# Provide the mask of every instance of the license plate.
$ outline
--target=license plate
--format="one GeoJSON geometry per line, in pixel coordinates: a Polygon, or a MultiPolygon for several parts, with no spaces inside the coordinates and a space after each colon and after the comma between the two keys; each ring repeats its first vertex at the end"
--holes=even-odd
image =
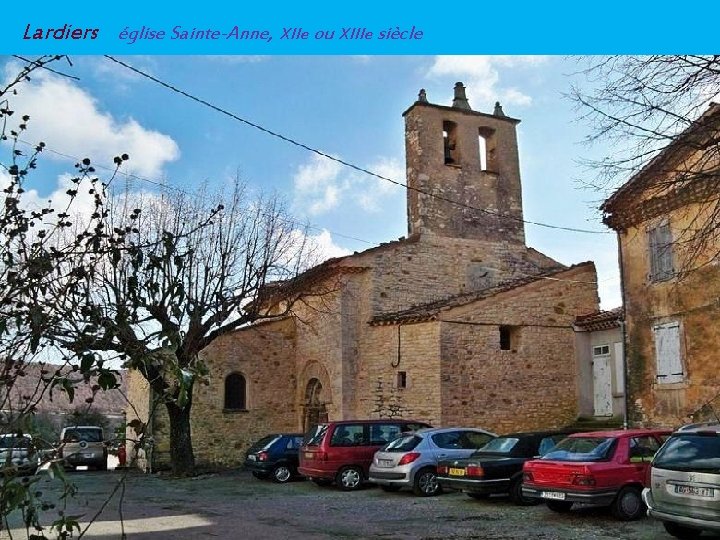
{"type": "Polygon", "coordinates": [[[466,472],[466,470],[462,468],[449,468],[448,472],[450,476],[465,476],[466,472]]]}
{"type": "Polygon", "coordinates": [[[712,488],[701,487],[681,485],[674,485],[674,493],[678,495],[685,496],[693,497],[712,498],[714,497],[714,489],[712,488]]]}
{"type": "Polygon", "coordinates": [[[305,458],[308,459],[313,459],[314,454],[311,452],[305,452],[304,455],[305,458]]]}
{"type": "Polygon", "coordinates": [[[252,461],[256,461],[256,456],[253,454],[252,454],[248,456],[248,460],[252,461]]]}
{"type": "Polygon", "coordinates": [[[566,494],[561,492],[549,492],[543,491],[545,492],[541,492],[541,497],[546,499],[565,500],[566,496],[566,494]]]}
{"type": "Polygon", "coordinates": [[[393,467],[393,460],[387,460],[379,459],[378,462],[378,466],[383,467],[393,467]]]}

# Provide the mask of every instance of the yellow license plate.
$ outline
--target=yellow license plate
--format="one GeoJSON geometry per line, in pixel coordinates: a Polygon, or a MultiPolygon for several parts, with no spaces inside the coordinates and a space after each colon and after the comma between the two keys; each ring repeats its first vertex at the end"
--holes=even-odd
{"type": "Polygon", "coordinates": [[[465,476],[466,472],[466,470],[461,468],[449,468],[449,475],[454,476],[465,476]]]}
{"type": "Polygon", "coordinates": [[[314,455],[312,452],[305,452],[305,458],[310,459],[312,459],[314,455]]]}

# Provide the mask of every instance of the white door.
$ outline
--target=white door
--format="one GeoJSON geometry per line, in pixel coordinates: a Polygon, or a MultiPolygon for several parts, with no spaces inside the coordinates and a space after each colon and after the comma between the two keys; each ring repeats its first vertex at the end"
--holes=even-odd
{"type": "Polygon", "coordinates": [[[593,376],[594,398],[594,416],[612,416],[612,385],[610,361],[610,355],[593,356],[593,376]]]}

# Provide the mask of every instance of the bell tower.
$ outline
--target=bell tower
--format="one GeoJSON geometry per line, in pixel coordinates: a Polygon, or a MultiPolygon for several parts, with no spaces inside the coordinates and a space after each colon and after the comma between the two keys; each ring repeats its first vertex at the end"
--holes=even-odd
{"type": "Polygon", "coordinates": [[[516,126],[520,121],[505,115],[500,104],[496,103],[493,113],[489,114],[471,110],[463,84],[459,82],[455,84],[452,106],[445,106],[429,103],[424,90],[420,91],[417,101],[404,112],[406,149],[408,234],[425,233],[444,237],[507,242],[525,245],[516,126]]]}

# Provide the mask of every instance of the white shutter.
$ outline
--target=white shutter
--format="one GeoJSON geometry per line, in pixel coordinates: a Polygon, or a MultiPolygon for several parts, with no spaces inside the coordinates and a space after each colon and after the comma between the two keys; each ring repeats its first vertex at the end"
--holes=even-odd
{"type": "Polygon", "coordinates": [[[659,383],[671,383],[683,381],[684,376],[682,364],[680,342],[680,328],[678,322],[673,322],[660,325],[654,327],[657,370],[657,379],[659,383]]]}

